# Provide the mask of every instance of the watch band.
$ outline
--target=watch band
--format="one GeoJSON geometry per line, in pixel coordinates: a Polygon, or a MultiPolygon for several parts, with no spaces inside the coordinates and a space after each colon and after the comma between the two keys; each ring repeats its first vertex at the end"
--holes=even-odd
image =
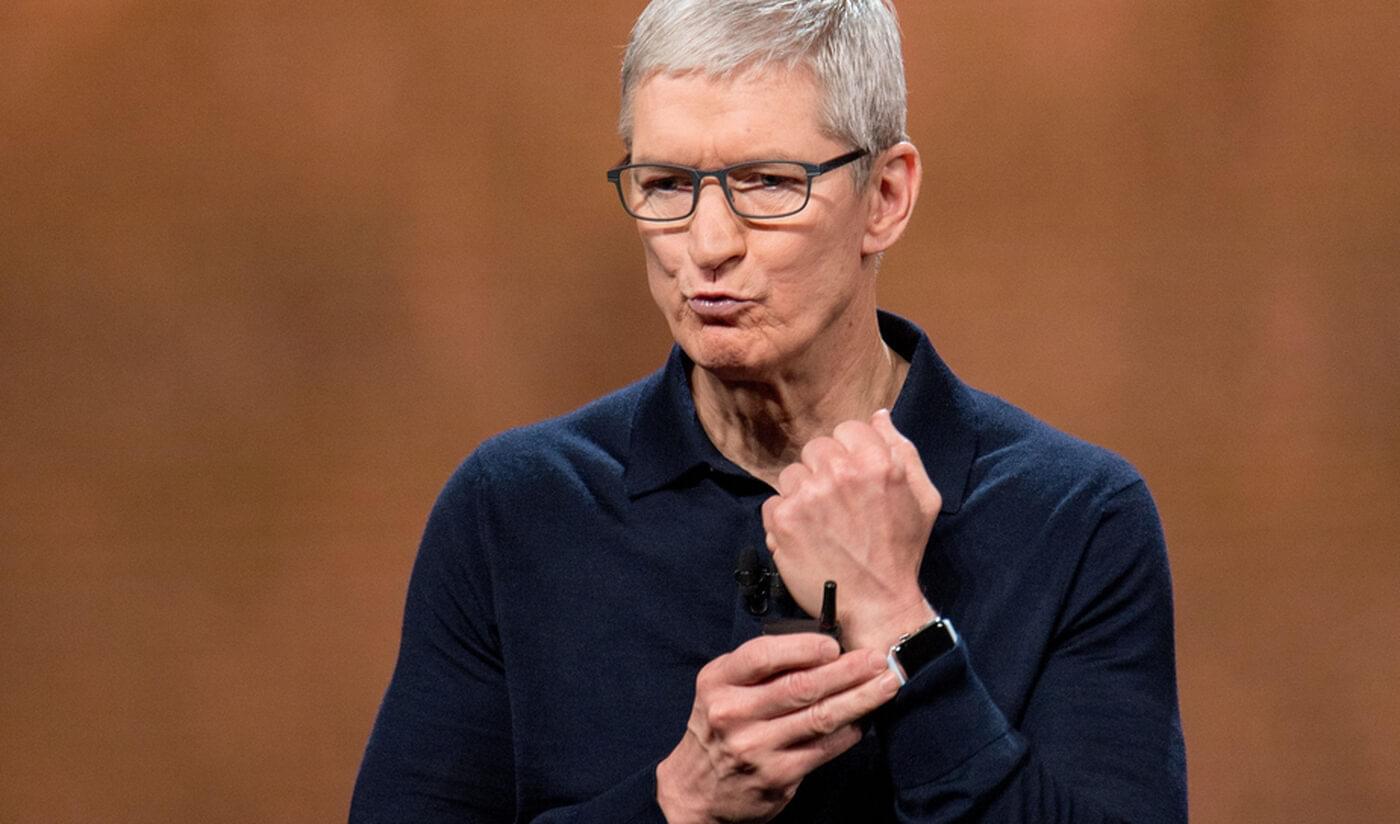
{"type": "Polygon", "coordinates": [[[902,636],[890,649],[886,659],[887,665],[896,675],[902,687],[928,664],[955,648],[960,641],[950,619],[939,618],[912,633],[902,636]]]}

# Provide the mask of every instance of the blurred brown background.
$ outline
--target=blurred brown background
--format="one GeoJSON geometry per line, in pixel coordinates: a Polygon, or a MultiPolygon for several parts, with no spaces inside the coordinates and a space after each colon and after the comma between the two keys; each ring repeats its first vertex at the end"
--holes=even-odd
{"type": "MultiPolygon", "coordinates": [[[[441,482],[477,441],[502,428],[562,412],[657,366],[669,340],[645,290],[638,241],[601,174],[622,152],[613,134],[617,59],[641,0],[576,3],[437,2],[288,4],[167,0],[12,1],[0,8],[0,742],[0,822],[303,822],[343,820],[360,752],[393,662],[402,596],[420,525],[441,482]]],[[[1376,822],[1400,817],[1400,551],[1400,151],[1400,3],[1331,1],[903,2],[913,133],[927,160],[925,195],[908,237],[885,261],[883,304],[920,322],[962,376],[1136,462],[1159,497],[1176,573],[1181,687],[1195,821],[1376,822]]]]}

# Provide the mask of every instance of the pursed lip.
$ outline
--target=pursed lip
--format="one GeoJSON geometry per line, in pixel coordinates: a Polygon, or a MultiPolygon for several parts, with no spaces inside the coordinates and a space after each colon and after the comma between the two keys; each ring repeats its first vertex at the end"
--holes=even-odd
{"type": "Polygon", "coordinates": [[[703,320],[718,321],[730,320],[742,312],[751,301],[743,297],[721,292],[700,292],[686,298],[687,305],[692,312],[703,320]]]}

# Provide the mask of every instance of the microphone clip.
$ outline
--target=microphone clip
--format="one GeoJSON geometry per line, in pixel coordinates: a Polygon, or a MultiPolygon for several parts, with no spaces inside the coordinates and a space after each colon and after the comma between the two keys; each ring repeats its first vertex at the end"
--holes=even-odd
{"type": "MultiPolygon", "coordinates": [[[[757,551],[747,546],[740,554],[735,575],[747,612],[757,617],[768,616],[774,600],[784,595],[783,583],[779,575],[760,560],[757,551]]],[[[762,632],[769,635],[802,632],[817,632],[829,635],[840,641],[841,629],[836,619],[836,581],[829,580],[824,583],[820,614],[817,619],[774,616],[762,620],[762,632]]]]}
{"type": "Polygon", "coordinates": [[[750,614],[756,616],[766,616],[771,608],[773,581],[777,576],[759,558],[756,550],[752,547],[745,547],[740,554],[736,571],[734,575],[744,599],[745,607],[750,614]]]}

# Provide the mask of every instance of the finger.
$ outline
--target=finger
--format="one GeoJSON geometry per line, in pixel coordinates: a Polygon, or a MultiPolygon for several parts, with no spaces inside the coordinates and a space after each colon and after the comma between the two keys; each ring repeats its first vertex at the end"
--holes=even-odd
{"type": "Polygon", "coordinates": [[[778,533],[782,529],[778,524],[778,509],[787,499],[780,495],[769,495],[769,499],[759,506],[759,514],[763,520],[763,545],[769,548],[769,554],[773,556],[773,561],[777,563],[778,551],[780,547],[780,541],[778,541],[778,533]]]}
{"type": "Polygon", "coordinates": [[[778,785],[794,784],[818,767],[843,753],[861,741],[864,732],[854,723],[843,727],[828,735],[802,742],[774,753],[768,757],[758,771],[762,780],[778,785]]]}
{"type": "Polygon", "coordinates": [[[776,514],[777,507],[785,500],[782,495],[772,495],[763,502],[760,508],[761,518],[764,529],[764,536],[765,544],[770,553],[775,559],[779,551],[779,542],[777,537],[776,514]]]}
{"type": "Polygon", "coordinates": [[[871,417],[872,426],[888,445],[895,460],[911,478],[926,474],[919,452],[912,442],[895,428],[889,411],[881,408],[871,417]]]}
{"type": "Polygon", "coordinates": [[[883,408],[872,414],[870,421],[872,427],[890,448],[894,448],[902,441],[907,442],[906,438],[900,433],[893,423],[890,410],[883,408]]]}
{"type": "Polygon", "coordinates": [[[829,735],[847,725],[857,722],[893,698],[899,689],[898,678],[887,670],[851,688],[827,697],[817,702],[770,722],[772,739],[780,746],[790,746],[829,735]]]}
{"type": "Polygon", "coordinates": [[[811,440],[803,448],[801,454],[801,462],[814,473],[820,472],[824,468],[845,458],[847,453],[845,447],[833,438],[823,436],[811,440]]]}
{"type": "Polygon", "coordinates": [[[774,677],[765,683],[751,690],[751,708],[755,718],[776,718],[807,707],[827,698],[858,686],[886,671],[887,666],[883,658],[871,650],[860,650],[845,654],[835,661],[817,667],[790,670],[774,677]]]}
{"type": "Polygon", "coordinates": [[[794,495],[803,483],[811,477],[812,471],[800,461],[790,464],[781,471],[778,480],[778,491],[782,496],[790,497],[794,495]]]}
{"type": "MultiPolygon", "coordinates": [[[[780,551],[780,545],[775,534],[771,529],[767,529],[765,533],[765,546],[769,551],[770,555],[774,557],[776,562],[776,557],[780,551]]],[[[767,527],[767,519],[765,515],[765,527],[767,527]]]]}
{"type": "Polygon", "coordinates": [[[788,670],[815,667],[836,660],[840,654],[839,644],[831,637],[816,633],[796,633],[787,635],[760,636],[741,645],[732,652],[716,659],[715,676],[723,683],[735,685],[750,685],[757,684],[788,670]]]}
{"type": "Polygon", "coordinates": [[[872,452],[884,455],[890,455],[890,446],[883,436],[872,425],[862,421],[845,421],[837,426],[833,433],[833,438],[843,445],[849,452],[856,454],[868,453],[872,452]]]}

